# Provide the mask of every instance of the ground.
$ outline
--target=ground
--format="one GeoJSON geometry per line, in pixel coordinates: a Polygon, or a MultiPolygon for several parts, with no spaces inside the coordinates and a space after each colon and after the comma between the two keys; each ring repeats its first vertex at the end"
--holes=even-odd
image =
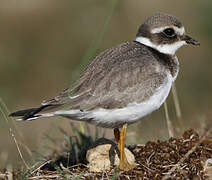
{"type": "Polygon", "coordinates": [[[54,160],[49,159],[46,161],[41,163],[32,169],[24,172],[21,170],[15,170],[12,172],[2,171],[0,175],[0,179],[9,179],[13,177],[15,179],[64,179],[125,179],[210,179],[212,176],[212,130],[205,131],[203,135],[199,136],[194,130],[188,130],[179,138],[171,138],[166,141],[148,142],[144,145],[134,145],[128,146],[135,156],[137,165],[136,168],[127,172],[120,171],[113,166],[110,171],[106,171],[101,173],[94,173],[88,172],[88,168],[86,167],[85,154],[84,150],[80,155],[81,159],[78,162],[70,157],[70,163],[66,168],[63,163],[67,159],[61,157],[54,160]],[[54,164],[58,165],[53,167],[54,164]]]}

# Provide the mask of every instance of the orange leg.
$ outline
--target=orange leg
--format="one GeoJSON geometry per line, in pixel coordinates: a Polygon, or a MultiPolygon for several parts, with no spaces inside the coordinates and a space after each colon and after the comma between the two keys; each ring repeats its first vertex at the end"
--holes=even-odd
{"type": "Polygon", "coordinates": [[[127,171],[134,168],[136,166],[129,164],[129,163],[126,157],[124,149],[125,147],[126,136],[127,130],[127,124],[124,124],[122,127],[121,131],[120,132],[117,128],[115,129],[114,130],[114,134],[116,141],[117,141],[120,152],[120,160],[119,169],[122,170],[127,171]]]}

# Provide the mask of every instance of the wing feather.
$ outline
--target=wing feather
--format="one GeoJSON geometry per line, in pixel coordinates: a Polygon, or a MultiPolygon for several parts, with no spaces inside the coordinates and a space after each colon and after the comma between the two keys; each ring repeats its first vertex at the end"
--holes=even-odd
{"type": "Polygon", "coordinates": [[[66,89],[54,98],[43,102],[42,105],[50,105],[54,106],[58,109],[74,109],[89,110],[97,108],[105,108],[110,109],[116,107],[120,108],[125,106],[131,102],[139,102],[144,101],[153,95],[153,94],[161,84],[162,85],[165,78],[167,69],[151,54],[153,54],[149,48],[136,42],[127,42],[107,50],[101,53],[86,67],[78,81],[70,88],[66,89]]]}

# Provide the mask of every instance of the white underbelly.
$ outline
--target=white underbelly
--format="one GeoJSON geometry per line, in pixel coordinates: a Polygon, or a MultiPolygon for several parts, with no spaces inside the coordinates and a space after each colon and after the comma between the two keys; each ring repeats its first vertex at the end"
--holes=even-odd
{"type": "Polygon", "coordinates": [[[169,93],[172,85],[173,79],[170,73],[167,73],[167,80],[162,86],[157,89],[154,95],[150,97],[147,101],[140,103],[129,103],[126,107],[117,109],[106,109],[100,108],[95,110],[82,112],[79,110],[59,111],[55,112],[55,115],[61,115],[72,118],[78,120],[84,121],[88,120],[88,122],[104,127],[112,128],[119,127],[126,123],[130,124],[137,121],[156,110],[163,104],[168,96],[169,93]]]}

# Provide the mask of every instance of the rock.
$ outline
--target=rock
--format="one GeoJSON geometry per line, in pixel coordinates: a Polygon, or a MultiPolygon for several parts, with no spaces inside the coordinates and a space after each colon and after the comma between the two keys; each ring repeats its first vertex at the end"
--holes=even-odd
{"type": "MultiPolygon", "coordinates": [[[[102,144],[88,150],[86,156],[87,161],[89,162],[88,165],[89,171],[94,172],[101,172],[106,170],[110,170],[111,166],[116,165],[114,166],[118,166],[120,161],[116,150],[113,146],[115,145],[109,144],[102,144]]],[[[125,153],[129,163],[131,164],[135,164],[135,158],[131,151],[129,151],[126,147],[125,149],[125,153]]],[[[117,148],[117,145],[116,146],[117,148]]]]}
{"type": "Polygon", "coordinates": [[[204,165],[203,172],[204,172],[206,176],[211,177],[212,177],[212,158],[206,160],[204,165]]]}

